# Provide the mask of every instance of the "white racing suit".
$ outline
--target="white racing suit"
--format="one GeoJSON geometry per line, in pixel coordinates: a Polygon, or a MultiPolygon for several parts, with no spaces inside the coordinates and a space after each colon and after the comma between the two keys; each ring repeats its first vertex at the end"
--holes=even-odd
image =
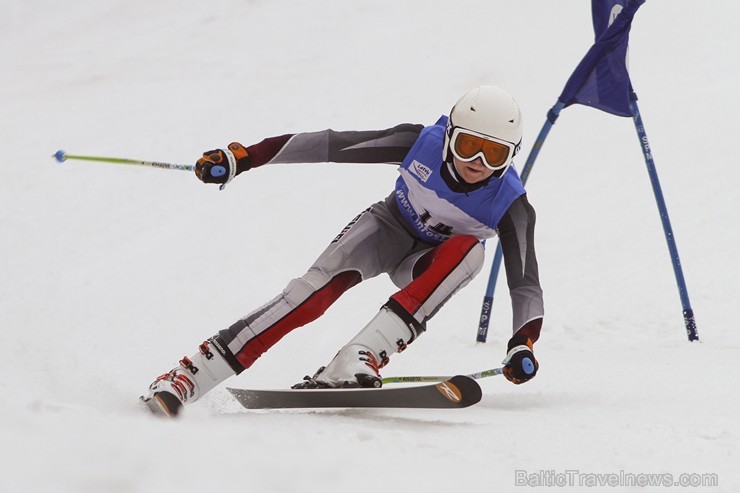
{"type": "Polygon", "coordinates": [[[361,213],[334,239],[304,275],[291,281],[279,295],[220,332],[213,341],[237,374],[251,366],[257,358],[289,332],[316,319],[347,290],[363,280],[386,273],[399,289],[386,304],[417,332],[425,330],[427,322],[452,295],[468,283],[481,269],[484,258],[483,240],[500,234],[514,315],[513,332],[526,331],[534,341],[539,335],[543,314],[543,304],[533,240],[535,215],[515,170],[511,168],[499,179],[492,178],[474,185],[467,184],[456,174],[453,164],[441,161],[446,117],[442,117],[435,125],[428,127],[406,124],[382,131],[348,132],[323,131],[270,138],[247,148],[250,158],[250,169],[267,164],[326,162],[390,163],[399,165],[400,177],[392,194],[361,213]]]}

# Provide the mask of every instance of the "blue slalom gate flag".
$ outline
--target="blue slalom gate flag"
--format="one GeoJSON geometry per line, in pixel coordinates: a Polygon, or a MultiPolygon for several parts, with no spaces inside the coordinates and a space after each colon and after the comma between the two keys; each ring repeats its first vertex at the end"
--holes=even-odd
{"type": "MultiPolygon", "coordinates": [[[[547,136],[563,108],[575,104],[587,105],[619,116],[632,117],[632,110],[630,105],[633,92],[626,64],[627,45],[632,21],[637,10],[646,0],[592,0],[592,15],[595,37],[595,42],[572,73],[556,103],[549,111],[545,122],[532,148],[520,175],[523,184],[525,184],[547,136]]],[[[483,302],[476,341],[486,343],[497,277],[503,258],[500,242],[495,253],[483,302]]]]}
{"type": "MultiPolygon", "coordinates": [[[[576,104],[586,105],[618,116],[631,117],[634,121],[652,184],[671,258],[681,300],[688,339],[694,341],[699,339],[693,312],[691,308],[671,225],[647,138],[627,68],[627,53],[630,29],[635,13],[646,0],[592,0],[592,18],[595,37],[595,42],[572,73],[556,103],[549,111],[545,122],[531,150],[520,176],[523,184],[525,184],[547,136],[563,108],[576,104]]],[[[502,262],[502,250],[500,242],[496,250],[482,307],[477,336],[477,342],[486,342],[498,272],[502,262]]]]}
{"type": "Polygon", "coordinates": [[[630,102],[632,87],[626,64],[627,51],[632,20],[637,10],[646,0],[592,0],[592,13],[595,36],[595,43],[580,62],[567,82],[558,100],[566,107],[575,104],[590,106],[618,116],[632,117],[630,102]]]}

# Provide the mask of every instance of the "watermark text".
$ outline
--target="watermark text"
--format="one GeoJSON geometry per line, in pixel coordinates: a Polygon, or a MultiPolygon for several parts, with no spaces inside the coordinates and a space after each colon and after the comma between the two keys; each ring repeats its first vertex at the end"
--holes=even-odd
{"type": "Polygon", "coordinates": [[[622,470],[616,473],[595,473],[576,470],[541,470],[535,471],[515,470],[515,486],[522,487],[656,487],[717,487],[720,479],[716,473],[683,473],[676,475],[669,473],[635,473],[622,470]]]}

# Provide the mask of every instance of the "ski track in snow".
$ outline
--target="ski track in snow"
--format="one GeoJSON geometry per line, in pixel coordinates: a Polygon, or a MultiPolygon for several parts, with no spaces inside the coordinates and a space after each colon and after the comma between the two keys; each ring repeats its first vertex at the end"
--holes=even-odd
{"type": "MultiPolygon", "coordinates": [[[[433,123],[463,92],[480,83],[495,83],[512,91],[522,107],[526,128],[520,168],[549,108],[593,39],[588,2],[290,1],[161,2],[5,0],[0,17],[0,142],[4,151],[0,189],[0,316],[3,353],[0,417],[2,492],[297,491],[427,491],[510,492],[530,489],[515,486],[515,471],[537,472],[718,474],[719,486],[696,491],[738,491],[740,344],[737,316],[740,175],[731,146],[737,137],[740,76],[737,2],[718,0],[699,9],[689,1],[647,2],[636,15],[631,34],[630,70],[667,202],[702,343],[686,343],[680,305],[660,223],[632,122],[583,107],[566,108],[551,132],[527,188],[538,215],[537,246],[546,306],[545,329],[535,349],[542,369],[534,381],[516,388],[499,376],[483,380],[484,400],[470,409],[455,411],[366,410],[244,411],[219,387],[175,422],[153,419],[136,402],[149,383],[209,336],[267,300],[302,272],[355,214],[388,194],[398,173],[392,166],[284,165],[250,171],[220,192],[183,172],[89,163],[56,164],[48,157],[60,147],[72,153],[192,163],[202,151],[238,140],[247,145],[272,135],[311,130],[385,128],[401,122],[433,123]]],[[[504,355],[511,314],[503,278],[498,285],[489,343],[473,343],[489,268],[446,305],[410,350],[393,358],[384,375],[466,373],[495,367],[504,355]]],[[[394,289],[389,280],[379,277],[350,290],[320,321],[292,333],[229,387],[287,387],[326,362],[376,311],[394,289]]],[[[565,491],[665,491],[668,487],[581,487],[576,484],[565,491]]]]}

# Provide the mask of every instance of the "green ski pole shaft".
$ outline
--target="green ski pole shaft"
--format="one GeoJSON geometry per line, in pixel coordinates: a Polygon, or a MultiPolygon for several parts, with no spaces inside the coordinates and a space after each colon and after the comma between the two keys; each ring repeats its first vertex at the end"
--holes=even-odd
{"type": "Polygon", "coordinates": [[[60,164],[69,159],[74,160],[109,163],[116,164],[131,165],[151,167],[165,169],[169,169],[187,171],[195,171],[195,165],[175,164],[152,161],[147,161],[124,158],[91,156],[66,154],[63,150],[58,150],[52,157],[56,159],[60,164]]]}
{"type": "MultiPolygon", "coordinates": [[[[453,377],[448,375],[449,376],[405,376],[387,377],[382,379],[382,384],[405,383],[418,383],[439,382],[447,380],[453,377]]],[[[503,373],[503,368],[496,368],[474,373],[466,375],[469,377],[476,379],[484,378],[498,375],[503,373]]]]}

